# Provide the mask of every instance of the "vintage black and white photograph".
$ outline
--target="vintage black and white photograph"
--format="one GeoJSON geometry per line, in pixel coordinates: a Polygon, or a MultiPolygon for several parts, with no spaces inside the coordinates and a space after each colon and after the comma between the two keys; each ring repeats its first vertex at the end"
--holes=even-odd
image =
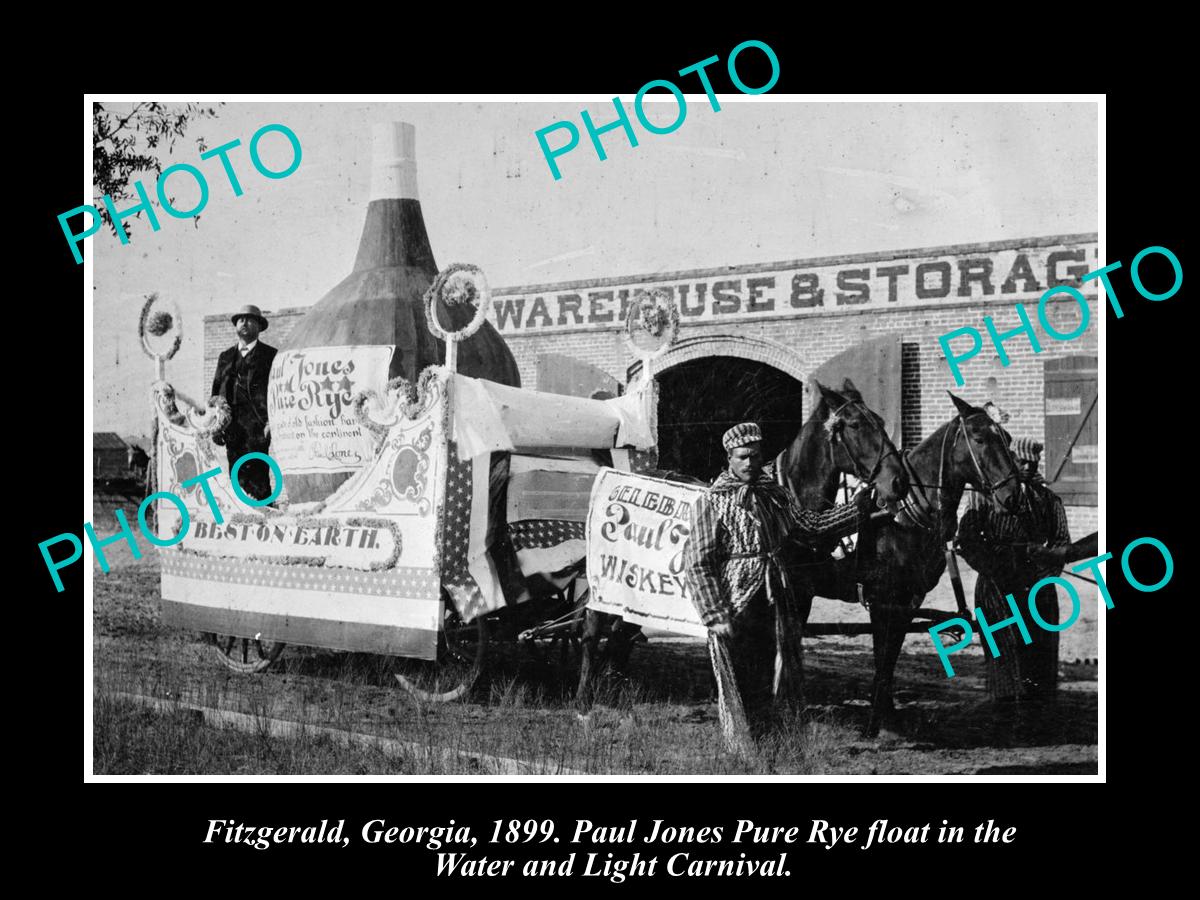
{"type": "Polygon", "coordinates": [[[91,286],[91,522],[78,557],[67,539],[41,548],[50,580],[71,565],[91,568],[91,757],[94,776],[1099,776],[1101,567],[1101,494],[1102,338],[1098,99],[813,100],[769,93],[708,95],[685,89],[603,99],[149,100],[92,98],[93,200],[59,223],[91,286]]]}

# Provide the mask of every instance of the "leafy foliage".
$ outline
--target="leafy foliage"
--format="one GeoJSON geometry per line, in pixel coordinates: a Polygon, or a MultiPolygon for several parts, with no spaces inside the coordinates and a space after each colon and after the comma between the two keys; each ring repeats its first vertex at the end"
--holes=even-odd
{"type": "MultiPolygon", "coordinates": [[[[115,206],[120,207],[137,196],[133,188],[135,173],[152,172],[157,178],[164,166],[159,154],[164,147],[168,155],[172,153],[177,141],[183,140],[196,121],[217,116],[217,108],[193,103],[171,106],[154,102],[138,102],[127,112],[114,112],[98,102],[93,107],[93,152],[94,204],[103,219],[115,233],[115,226],[102,200],[105,194],[110,195],[115,206]]],[[[201,135],[193,139],[201,154],[208,148],[201,135]]],[[[128,224],[123,222],[122,226],[128,236],[128,224]]]]}

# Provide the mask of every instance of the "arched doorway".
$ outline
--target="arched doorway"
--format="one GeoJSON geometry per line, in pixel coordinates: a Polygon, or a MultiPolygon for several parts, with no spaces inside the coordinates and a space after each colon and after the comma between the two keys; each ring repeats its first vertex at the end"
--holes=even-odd
{"type": "Polygon", "coordinates": [[[804,389],[801,381],[767,362],[735,356],[703,356],[677,363],[656,374],[658,385],[658,464],[660,468],[678,471],[710,482],[726,464],[726,456],[720,442],[723,433],[738,422],[757,421],[763,429],[765,454],[769,460],[784,448],[797,434],[803,421],[804,389]]]}

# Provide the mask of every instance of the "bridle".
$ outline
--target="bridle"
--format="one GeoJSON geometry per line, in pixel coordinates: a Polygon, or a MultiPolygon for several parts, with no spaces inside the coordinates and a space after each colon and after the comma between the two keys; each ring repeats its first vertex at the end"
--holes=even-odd
{"type": "MultiPolygon", "coordinates": [[[[939,528],[943,515],[942,500],[948,440],[950,451],[956,446],[960,434],[962,435],[978,479],[978,490],[989,498],[1010,481],[1020,480],[1020,472],[1007,444],[1002,441],[1008,459],[1010,472],[998,482],[993,482],[982,467],[967,428],[967,419],[959,412],[944,433],[939,459],[938,481],[936,485],[926,485],[920,482],[906,454],[901,459],[909,478],[910,495],[901,501],[900,508],[919,527],[931,531],[939,528]],[[929,501],[924,491],[918,489],[932,486],[937,492],[937,505],[929,501]],[[950,441],[950,432],[954,431],[954,440],[950,441]]],[[[986,412],[978,412],[971,415],[986,415],[986,412]]]]}
{"type": "MultiPolygon", "coordinates": [[[[1010,473],[998,482],[992,483],[984,471],[976,455],[974,447],[966,427],[966,421],[960,412],[956,417],[956,421],[963,436],[979,480],[979,491],[990,497],[1008,482],[1014,480],[1020,480],[1019,468],[1011,454],[1011,450],[1006,443],[1002,441],[1010,466],[1010,473]]],[[[943,454],[941,460],[941,468],[945,463],[945,445],[946,435],[943,439],[943,454]]],[[[972,414],[987,416],[986,412],[972,414]]],[[[939,486],[942,479],[939,472],[939,486]]]]}
{"type": "Polygon", "coordinates": [[[828,438],[832,453],[839,441],[854,469],[854,475],[864,483],[873,484],[884,462],[893,455],[900,459],[899,452],[884,431],[861,401],[851,399],[830,413],[834,426],[828,429],[828,438]],[[872,467],[867,474],[863,474],[865,467],[851,451],[841,432],[844,421],[839,418],[841,412],[851,405],[858,405],[879,436],[880,451],[872,467]]]}

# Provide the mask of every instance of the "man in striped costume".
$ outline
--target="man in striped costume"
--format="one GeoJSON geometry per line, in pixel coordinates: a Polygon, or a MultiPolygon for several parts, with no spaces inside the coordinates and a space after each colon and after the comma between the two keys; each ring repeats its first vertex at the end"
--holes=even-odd
{"type": "Polygon", "coordinates": [[[791,494],[764,471],[759,425],[743,422],[726,432],[722,441],[729,465],[692,507],[690,535],[684,553],[683,565],[691,596],[702,621],[708,628],[709,647],[717,680],[720,722],[728,747],[736,752],[752,754],[755,741],[769,728],[774,709],[785,703],[799,704],[800,628],[787,575],[791,540],[850,534],[859,529],[859,515],[854,502],[819,513],[801,508],[791,494]]]}
{"type": "MultiPolygon", "coordinates": [[[[976,609],[982,609],[990,624],[1012,617],[1004,595],[1011,594],[1021,608],[1026,602],[1030,587],[1044,577],[1060,575],[1071,540],[1062,500],[1047,487],[1037,470],[1043,445],[1028,438],[1016,438],[1011,445],[1022,474],[1022,499],[1016,513],[1009,513],[980,493],[975,493],[959,526],[958,541],[963,558],[979,573],[975,589],[976,609]]],[[[992,633],[1004,663],[998,664],[986,650],[989,661],[989,690],[994,700],[1035,700],[1052,696],[1056,687],[1058,634],[1030,625],[1031,644],[1026,645],[1015,624],[992,633]]],[[[1046,623],[1059,623],[1057,589],[1052,585],[1040,588],[1036,599],[1038,612],[1046,623]]]]}

